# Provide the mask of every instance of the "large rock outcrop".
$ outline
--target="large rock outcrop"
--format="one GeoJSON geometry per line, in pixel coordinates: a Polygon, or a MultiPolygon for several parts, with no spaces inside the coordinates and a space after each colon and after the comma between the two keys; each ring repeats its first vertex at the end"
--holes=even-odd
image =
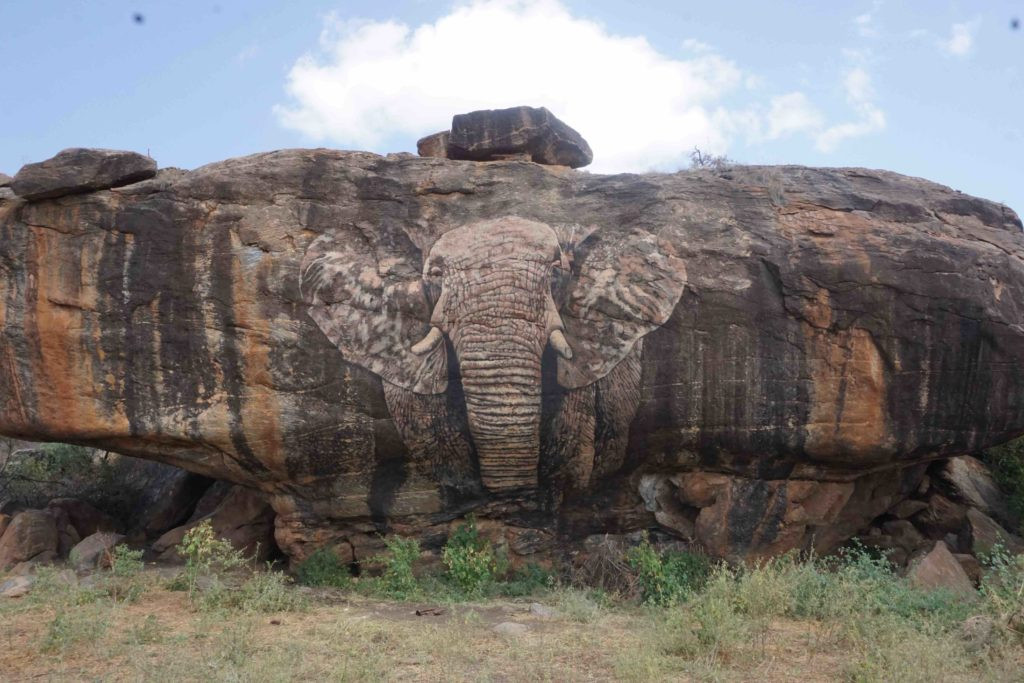
{"type": "Polygon", "coordinates": [[[322,150],[282,151],[234,159],[188,172],[170,169],[126,187],[35,201],[0,199],[0,434],[82,443],[165,462],[264,491],[276,509],[276,541],[298,559],[318,545],[332,543],[354,560],[375,548],[380,531],[416,534],[429,544],[466,512],[500,523],[514,553],[542,552],[558,540],[658,526],[725,557],[751,557],[804,546],[826,551],[917,490],[930,461],[973,451],[1024,433],[1024,235],[1013,211],[923,180],[872,170],[750,167],[671,174],[600,176],[518,161],[488,163],[322,150]]]}

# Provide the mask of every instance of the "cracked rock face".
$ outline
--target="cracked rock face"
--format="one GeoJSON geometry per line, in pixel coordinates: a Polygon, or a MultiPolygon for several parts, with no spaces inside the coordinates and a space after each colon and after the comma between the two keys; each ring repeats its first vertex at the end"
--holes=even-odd
{"type": "Polygon", "coordinates": [[[297,559],[329,543],[353,560],[373,551],[380,530],[434,538],[468,510],[501,528],[510,546],[527,554],[568,539],[658,526],[722,556],[744,558],[812,546],[826,551],[908,496],[919,485],[927,460],[974,451],[1024,433],[1024,234],[1010,209],[921,180],[881,171],[762,166],[662,175],[597,176],[542,165],[290,149],[220,162],[189,172],[174,170],[122,187],[34,201],[0,196],[0,433],[31,439],[78,442],[157,460],[269,493],[280,547],[297,559]]]}

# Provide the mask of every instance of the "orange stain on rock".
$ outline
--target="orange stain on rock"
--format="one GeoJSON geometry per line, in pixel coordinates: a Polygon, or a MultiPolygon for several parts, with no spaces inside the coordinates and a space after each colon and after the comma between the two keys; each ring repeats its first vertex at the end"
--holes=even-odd
{"type": "MultiPolygon", "coordinates": [[[[37,396],[36,411],[45,432],[52,438],[87,439],[128,430],[127,420],[120,414],[107,414],[103,397],[98,395],[93,376],[97,336],[82,335],[87,323],[86,317],[95,315],[88,305],[89,297],[83,298],[82,272],[90,267],[81,255],[82,241],[45,228],[33,228],[30,240],[36,296],[33,315],[38,339],[39,363],[33,381],[37,396]]],[[[98,321],[94,321],[94,328],[98,328],[98,321]]]]}

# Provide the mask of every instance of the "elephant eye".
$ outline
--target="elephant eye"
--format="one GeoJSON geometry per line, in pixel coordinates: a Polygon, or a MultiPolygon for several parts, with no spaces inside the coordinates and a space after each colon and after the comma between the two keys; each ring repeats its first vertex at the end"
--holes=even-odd
{"type": "Polygon", "coordinates": [[[438,266],[434,266],[429,269],[428,274],[433,277],[440,277],[442,274],[442,269],[438,266]]]}
{"type": "Polygon", "coordinates": [[[561,259],[556,258],[551,262],[551,266],[556,269],[560,269],[562,265],[561,260],[561,259]]]}

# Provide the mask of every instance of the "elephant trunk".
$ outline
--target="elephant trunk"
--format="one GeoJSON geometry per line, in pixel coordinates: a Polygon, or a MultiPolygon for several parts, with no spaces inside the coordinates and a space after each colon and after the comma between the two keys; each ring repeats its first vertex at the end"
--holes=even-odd
{"type": "Polygon", "coordinates": [[[487,325],[468,325],[459,330],[453,341],[459,361],[470,429],[476,445],[483,484],[492,492],[513,492],[536,488],[540,443],[541,403],[541,359],[546,338],[542,329],[523,320],[512,319],[501,321],[490,320],[487,325]]]}

